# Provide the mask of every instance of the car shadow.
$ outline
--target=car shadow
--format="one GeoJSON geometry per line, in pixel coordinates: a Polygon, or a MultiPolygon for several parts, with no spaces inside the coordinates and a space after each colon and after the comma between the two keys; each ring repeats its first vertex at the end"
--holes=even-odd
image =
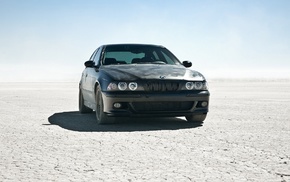
{"type": "Polygon", "coordinates": [[[49,124],[42,124],[45,125],[57,125],[65,129],[74,131],[85,132],[122,132],[141,131],[164,130],[172,130],[187,129],[192,128],[201,127],[203,123],[192,123],[188,122],[184,119],[172,117],[164,118],[157,117],[135,118],[120,118],[117,123],[113,124],[102,125],[98,125],[96,122],[95,113],[87,114],[82,114],[77,111],[72,111],[70,112],[64,112],[56,113],[52,115],[48,118],[49,124]]]}

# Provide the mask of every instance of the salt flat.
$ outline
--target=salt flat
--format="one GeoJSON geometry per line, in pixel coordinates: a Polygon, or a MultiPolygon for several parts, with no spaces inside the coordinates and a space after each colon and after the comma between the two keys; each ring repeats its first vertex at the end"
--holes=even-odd
{"type": "Polygon", "coordinates": [[[203,124],[191,124],[186,122],[184,118],[138,118],[124,119],[116,125],[96,126],[94,113],[85,115],[78,113],[78,83],[0,83],[0,181],[278,181],[290,181],[290,80],[210,80],[209,85],[211,94],[210,103],[210,111],[207,118],[203,124]]]}

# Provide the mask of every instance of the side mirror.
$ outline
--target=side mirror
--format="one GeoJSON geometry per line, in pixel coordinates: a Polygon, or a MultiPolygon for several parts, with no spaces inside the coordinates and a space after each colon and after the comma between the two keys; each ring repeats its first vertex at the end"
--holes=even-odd
{"type": "Polygon", "coordinates": [[[85,67],[91,67],[95,66],[95,65],[94,61],[87,61],[84,63],[85,67]]]}
{"type": "Polygon", "coordinates": [[[189,61],[184,61],[181,63],[185,66],[184,67],[188,68],[192,66],[192,63],[189,61]]]}

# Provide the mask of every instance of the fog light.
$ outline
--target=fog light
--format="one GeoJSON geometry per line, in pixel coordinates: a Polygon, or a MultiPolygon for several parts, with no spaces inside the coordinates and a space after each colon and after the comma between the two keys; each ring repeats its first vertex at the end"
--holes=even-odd
{"type": "Polygon", "coordinates": [[[203,107],[204,107],[208,106],[208,102],[204,101],[201,103],[202,108],[203,107]]]}
{"type": "Polygon", "coordinates": [[[115,103],[113,104],[114,108],[118,108],[117,109],[122,107],[121,103],[115,103]]]}

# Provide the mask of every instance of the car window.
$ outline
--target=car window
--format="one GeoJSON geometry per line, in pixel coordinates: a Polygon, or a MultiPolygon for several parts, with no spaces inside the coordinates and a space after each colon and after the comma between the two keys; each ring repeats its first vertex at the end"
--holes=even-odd
{"type": "Polygon", "coordinates": [[[118,61],[123,61],[127,63],[125,64],[130,64],[133,58],[134,59],[138,58],[142,58],[146,55],[143,53],[135,53],[124,51],[120,52],[118,51],[114,51],[112,52],[105,52],[104,57],[106,58],[104,59],[109,58],[115,58],[117,62],[118,61]]]}
{"type": "Polygon", "coordinates": [[[163,58],[164,56],[164,60],[166,60],[166,62],[172,62],[172,60],[168,55],[163,52],[162,53],[163,58]]]}
{"type": "Polygon", "coordinates": [[[156,51],[153,51],[153,56],[154,56],[156,60],[160,60],[160,59],[156,51]]]}
{"type": "Polygon", "coordinates": [[[156,46],[140,45],[110,45],[105,48],[104,54],[103,65],[116,64],[180,64],[176,57],[165,48],[156,46]]]}
{"type": "Polygon", "coordinates": [[[96,65],[101,65],[99,63],[101,52],[102,49],[100,47],[96,52],[95,56],[93,60],[94,61],[96,65]]]}
{"type": "Polygon", "coordinates": [[[94,51],[89,60],[93,60],[94,57],[99,48],[98,49],[94,51]]]}

